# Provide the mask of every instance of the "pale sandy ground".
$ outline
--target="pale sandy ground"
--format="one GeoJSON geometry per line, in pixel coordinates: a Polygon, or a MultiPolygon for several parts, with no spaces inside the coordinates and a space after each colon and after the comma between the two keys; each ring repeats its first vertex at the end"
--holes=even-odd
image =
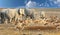
{"type": "Polygon", "coordinates": [[[40,35],[38,34],[43,35],[60,35],[60,31],[52,30],[24,30],[19,32],[17,29],[15,29],[13,25],[9,24],[0,24],[0,35],[24,35],[22,34],[31,35],[40,35]]]}

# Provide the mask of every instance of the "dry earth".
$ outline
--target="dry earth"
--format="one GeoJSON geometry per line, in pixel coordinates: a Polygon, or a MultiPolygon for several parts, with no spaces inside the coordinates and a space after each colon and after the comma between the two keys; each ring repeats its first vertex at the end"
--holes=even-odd
{"type": "Polygon", "coordinates": [[[26,35],[24,34],[29,35],[60,35],[60,31],[54,30],[26,30],[20,31],[16,29],[14,25],[10,24],[0,24],[0,35],[26,35]]]}

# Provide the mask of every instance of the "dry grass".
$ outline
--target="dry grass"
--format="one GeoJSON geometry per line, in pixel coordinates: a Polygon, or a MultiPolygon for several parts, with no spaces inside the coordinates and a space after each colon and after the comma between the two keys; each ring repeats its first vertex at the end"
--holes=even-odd
{"type": "MultiPolygon", "coordinates": [[[[37,27],[46,23],[45,22],[41,20],[35,20],[33,21],[33,20],[28,19],[24,21],[24,23],[29,24],[31,25],[32,24],[32,26],[34,25],[35,27],[30,27],[28,28],[29,30],[23,30],[23,31],[20,30],[20,31],[16,29],[14,25],[11,24],[0,24],[0,35],[23,35],[23,34],[26,34],[26,35],[39,35],[40,34],[40,35],[60,35],[60,30],[57,30],[55,29],[56,27],[54,26],[52,28],[50,27],[50,28],[49,27],[37,27]],[[48,30],[48,28],[50,29],[51,28],[51,30],[48,30]],[[41,29],[45,29],[45,30],[41,30],[41,29]],[[31,29],[33,29],[32,31],[31,29]],[[41,28],[41,29],[38,28],[41,28]],[[36,25],[38,25],[36,26],[36,25]],[[36,29],[34,30],[34,29],[36,29]],[[38,30],[37,30],[38,29],[38,30]]],[[[45,10],[45,9],[41,9],[41,10],[44,10],[46,12],[46,17],[50,17],[51,15],[53,15],[51,18],[56,19],[53,16],[55,16],[55,15],[57,16],[60,17],[59,15],[60,15],[60,12],[59,12],[60,10],[59,9],[54,9],[54,10],[51,9],[48,9],[48,10],[47,9],[45,10]],[[52,12],[53,11],[56,11],[59,10],[58,12],[52,12]],[[46,10],[48,11],[46,12],[46,10]],[[49,12],[48,12],[49,11],[49,12]]],[[[30,9],[37,13],[38,16],[40,14],[38,13],[40,11],[40,9],[30,9]]],[[[52,24],[50,20],[47,20],[48,23],[47,23],[47,25],[44,25],[47,26],[47,25],[53,25],[53,23],[52,24]]],[[[14,24],[14,23],[18,23],[14,21],[12,22],[14,24]]],[[[59,24],[60,24],[60,19],[58,21],[59,24]]],[[[36,17],[37,17],[37,16],[36,17]]]]}
{"type": "Polygon", "coordinates": [[[36,35],[40,34],[45,35],[60,35],[60,31],[52,30],[24,30],[19,32],[17,29],[15,29],[13,25],[9,24],[0,24],[0,35],[24,35],[22,34],[31,35],[36,35]]]}
{"type": "Polygon", "coordinates": [[[18,31],[13,27],[15,26],[4,24],[0,24],[0,35],[19,35],[19,31],[18,31]]]}

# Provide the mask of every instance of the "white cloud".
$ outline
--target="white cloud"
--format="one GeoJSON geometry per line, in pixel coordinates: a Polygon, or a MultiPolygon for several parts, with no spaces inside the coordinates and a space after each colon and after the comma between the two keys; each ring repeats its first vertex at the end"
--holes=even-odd
{"type": "Polygon", "coordinates": [[[26,8],[27,6],[28,8],[37,6],[37,3],[32,1],[30,1],[26,4],[26,8]]]}
{"type": "Polygon", "coordinates": [[[58,1],[55,3],[59,4],[57,5],[60,6],[60,0],[56,0],[58,1]]]}
{"type": "Polygon", "coordinates": [[[60,0],[54,0],[53,2],[57,4],[60,3],[60,0]]]}
{"type": "Polygon", "coordinates": [[[54,4],[56,4],[57,7],[60,7],[60,0],[53,0],[54,4]]]}
{"type": "Polygon", "coordinates": [[[40,4],[34,1],[33,1],[29,0],[31,1],[26,2],[28,1],[24,2],[26,3],[25,7],[26,5],[26,8],[30,8],[39,7],[46,7],[55,6],[55,5],[59,7],[60,7],[60,0],[49,0],[49,3],[45,2],[46,3],[42,3],[40,4]],[[53,3],[52,4],[52,2],[53,2],[53,3]]]}
{"type": "Polygon", "coordinates": [[[57,0],[57,2],[60,2],[60,0],[57,0]]]}
{"type": "Polygon", "coordinates": [[[33,1],[28,1],[30,2],[26,3],[26,8],[38,7],[42,6],[43,7],[49,7],[49,4],[47,3],[42,3],[40,4],[33,1]]]}
{"type": "Polygon", "coordinates": [[[59,8],[60,6],[60,0],[50,0],[54,2],[53,3],[57,5],[59,8]]]}
{"type": "Polygon", "coordinates": [[[47,3],[43,3],[38,6],[46,7],[49,7],[49,4],[47,3]]]}
{"type": "Polygon", "coordinates": [[[58,5],[56,6],[59,6],[60,8],[60,0],[55,0],[54,3],[58,5]]]}

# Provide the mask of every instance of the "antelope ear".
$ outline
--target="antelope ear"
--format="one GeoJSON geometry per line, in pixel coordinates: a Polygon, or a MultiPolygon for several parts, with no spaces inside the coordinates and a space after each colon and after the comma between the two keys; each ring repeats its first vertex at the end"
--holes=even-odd
{"type": "Polygon", "coordinates": [[[18,13],[20,16],[20,9],[18,9],[18,13]]]}
{"type": "Polygon", "coordinates": [[[24,14],[21,15],[24,16],[24,14]]]}

